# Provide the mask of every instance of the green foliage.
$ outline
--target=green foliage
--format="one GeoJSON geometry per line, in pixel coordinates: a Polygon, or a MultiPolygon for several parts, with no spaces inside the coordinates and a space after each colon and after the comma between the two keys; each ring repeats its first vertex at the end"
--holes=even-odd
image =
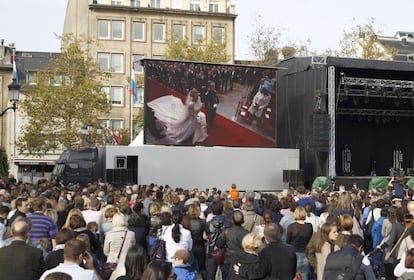
{"type": "Polygon", "coordinates": [[[186,37],[179,41],[172,30],[167,40],[168,47],[166,51],[163,56],[165,59],[169,59],[189,61],[208,62],[212,62],[223,63],[228,62],[229,58],[227,53],[226,44],[215,38],[211,41],[201,40],[196,44],[192,44],[192,42],[186,37]]]}
{"type": "Polygon", "coordinates": [[[277,30],[273,27],[263,25],[261,21],[262,17],[259,15],[257,15],[255,20],[253,33],[249,37],[250,43],[249,48],[252,52],[254,56],[257,60],[256,64],[260,65],[267,66],[273,65],[279,61],[280,48],[280,44],[279,39],[281,36],[281,31],[277,30]]]}
{"type": "Polygon", "coordinates": [[[375,28],[375,18],[369,18],[367,23],[363,25],[355,24],[357,25],[353,26],[349,32],[343,31],[343,38],[340,42],[340,49],[337,53],[338,56],[348,57],[352,58],[375,59],[393,59],[398,51],[394,48],[382,45],[378,38],[377,34],[380,34],[380,31],[375,28]]]}
{"type": "Polygon", "coordinates": [[[8,158],[5,149],[2,147],[0,147],[0,178],[5,177],[7,177],[9,174],[9,169],[8,158]]]}
{"type": "Polygon", "coordinates": [[[63,149],[78,145],[82,138],[80,131],[81,126],[88,123],[96,127],[99,122],[98,117],[110,112],[111,106],[106,94],[102,90],[103,81],[109,78],[109,74],[101,72],[96,61],[88,51],[93,41],[86,38],[75,38],[71,33],[62,37],[62,53],[54,58],[52,62],[36,73],[34,79],[35,85],[24,85],[25,98],[20,102],[19,107],[27,116],[24,132],[18,140],[19,153],[26,152],[30,154],[45,153],[59,149],[63,149]]]}

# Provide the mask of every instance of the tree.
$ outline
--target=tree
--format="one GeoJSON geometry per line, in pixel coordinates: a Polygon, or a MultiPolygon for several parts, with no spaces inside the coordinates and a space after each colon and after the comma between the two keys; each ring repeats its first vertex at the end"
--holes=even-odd
{"type": "Polygon", "coordinates": [[[103,83],[110,75],[100,70],[96,61],[89,52],[90,46],[95,43],[89,38],[75,38],[71,33],[62,37],[62,52],[53,58],[52,62],[36,73],[34,79],[34,85],[24,85],[25,97],[20,104],[21,110],[25,113],[26,117],[22,135],[18,138],[18,147],[20,152],[26,152],[30,154],[45,153],[59,149],[64,149],[79,145],[81,138],[80,127],[87,123],[95,126],[99,123],[98,117],[110,112],[111,106],[107,97],[102,88],[103,83]]]}
{"type": "Polygon", "coordinates": [[[375,18],[369,18],[367,23],[363,25],[356,24],[349,32],[343,31],[343,38],[340,42],[340,50],[337,55],[345,57],[357,58],[372,59],[393,59],[397,53],[396,49],[388,46],[382,45],[377,35],[381,32],[375,28],[375,18]]]}
{"type": "Polygon", "coordinates": [[[249,37],[250,43],[249,48],[253,53],[254,56],[257,60],[256,64],[261,65],[265,65],[269,66],[274,64],[279,61],[280,48],[280,44],[279,39],[281,36],[281,32],[273,27],[263,25],[261,21],[262,18],[261,15],[257,15],[255,20],[253,33],[249,37]]]}
{"type": "Polygon", "coordinates": [[[186,37],[179,40],[172,30],[169,37],[168,35],[167,44],[168,46],[166,51],[163,56],[164,58],[169,59],[191,61],[208,62],[212,62],[223,63],[228,62],[229,58],[226,47],[226,43],[221,38],[220,34],[213,34],[213,38],[209,41],[205,40],[200,40],[194,44],[186,37]]]}

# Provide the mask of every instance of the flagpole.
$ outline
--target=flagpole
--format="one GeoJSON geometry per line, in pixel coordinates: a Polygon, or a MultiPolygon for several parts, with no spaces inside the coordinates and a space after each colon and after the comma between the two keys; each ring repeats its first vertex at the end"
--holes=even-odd
{"type": "Polygon", "coordinates": [[[135,82],[135,73],[133,56],[131,54],[131,68],[130,87],[130,142],[134,141],[133,140],[133,105],[136,89],[133,87],[136,87],[135,82]]]}

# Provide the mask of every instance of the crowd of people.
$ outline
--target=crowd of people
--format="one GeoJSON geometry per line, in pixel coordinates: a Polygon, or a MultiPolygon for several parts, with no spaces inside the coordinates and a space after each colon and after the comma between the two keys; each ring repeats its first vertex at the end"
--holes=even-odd
{"type": "Polygon", "coordinates": [[[388,190],[363,190],[343,187],[336,191],[309,190],[303,186],[279,192],[240,192],[235,184],[224,190],[213,188],[204,190],[196,189],[186,190],[153,184],[116,187],[102,182],[92,183],[85,186],[41,183],[37,184],[21,184],[5,180],[0,182],[0,279],[63,279],[184,280],[213,280],[218,276],[223,280],[246,279],[278,279],[282,280],[305,279],[327,280],[340,279],[414,279],[414,230],[412,226],[414,211],[413,193],[404,186],[404,180],[391,178],[388,190]]]}

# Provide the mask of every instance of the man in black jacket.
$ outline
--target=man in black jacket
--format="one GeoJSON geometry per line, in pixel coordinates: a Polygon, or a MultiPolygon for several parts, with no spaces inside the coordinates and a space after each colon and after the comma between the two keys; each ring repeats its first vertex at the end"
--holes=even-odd
{"type": "Polygon", "coordinates": [[[242,227],[242,225],[244,222],[244,217],[242,211],[236,210],[233,214],[232,222],[232,226],[225,228],[220,235],[216,243],[217,247],[221,248],[225,247],[224,263],[222,266],[223,279],[227,279],[228,277],[230,265],[237,261],[234,257],[239,254],[243,251],[242,242],[245,235],[249,233],[247,230],[242,227]]]}
{"type": "Polygon", "coordinates": [[[260,261],[257,270],[248,269],[239,264],[234,266],[235,273],[247,279],[267,279],[278,280],[293,279],[296,273],[296,266],[297,258],[292,245],[285,244],[281,241],[282,231],[282,227],[278,224],[270,223],[265,226],[264,231],[265,242],[267,243],[266,247],[259,253],[259,257],[260,261]]]}
{"type": "Polygon", "coordinates": [[[23,280],[38,280],[45,269],[45,264],[41,250],[27,244],[28,239],[31,226],[31,222],[26,218],[18,216],[11,226],[11,231],[13,238],[12,243],[8,246],[0,248],[0,274],[2,280],[12,280],[16,279],[23,280]]]}

